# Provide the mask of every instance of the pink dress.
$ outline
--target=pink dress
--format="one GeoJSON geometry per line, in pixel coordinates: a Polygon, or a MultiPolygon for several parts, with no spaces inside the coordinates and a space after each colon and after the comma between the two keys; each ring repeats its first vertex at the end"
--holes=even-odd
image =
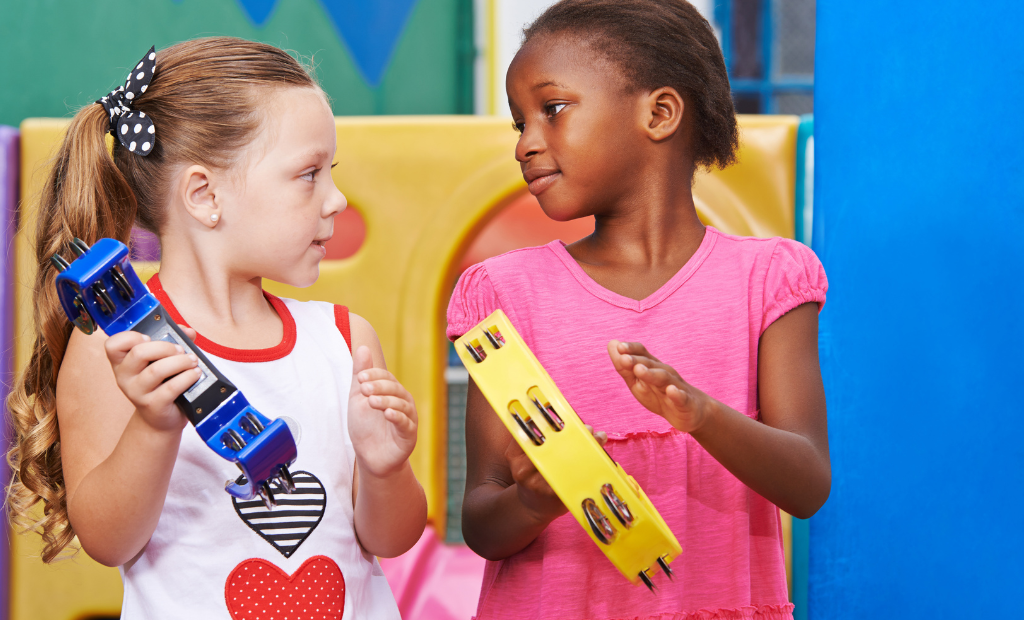
{"type": "Polygon", "coordinates": [[[528,547],[503,561],[487,562],[477,614],[479,619],[526,618],[543,620],[708,619],[790,619],[793,607],[788,600],[778,508],[740,482],[692,439],[637,403],[611,365],[606,349],[609,339],[639,341],[699,389],[752,418],[758,418],[757,359],[759,337],[773,321],[804,302],[824,303],[828,283],[821,264],[809,248],[792,240],[746,238],[727,235],[708,227],[701,245],[686,265],[655,293],[638,302],[602,288],[583,271],[558,240],[542,247],[513,251],[471,267],[460,277],[448,309],[448,338],[457,338],[496,309],[502,308],[583,420],[608,434],[607,450],[641,485],[680,542],[684,553],[673,562],[675,581],[656,574],[657,594],[629,583],[602,554],[569,513],[557,519],[528,547]]]}

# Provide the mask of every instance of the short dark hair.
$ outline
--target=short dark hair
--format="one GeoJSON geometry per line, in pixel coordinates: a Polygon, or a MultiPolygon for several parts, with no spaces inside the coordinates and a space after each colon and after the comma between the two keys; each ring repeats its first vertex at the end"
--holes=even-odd
{"type": "Polygon", "coordinates": [[[524,30],[523,45],[541,35],[568,34],[579,37],[618,65],[630,86],[637,90],[653,90],[666,86],[674,87],[686,99],[687,107],[693,109],[694,141],[693,145],[694,167],[723,168],[735,162],[738,143],[738,131],[727,71],[719,44],[709,23],[690,3],[683,0],[562,0],[549,8],[524,30]]]}

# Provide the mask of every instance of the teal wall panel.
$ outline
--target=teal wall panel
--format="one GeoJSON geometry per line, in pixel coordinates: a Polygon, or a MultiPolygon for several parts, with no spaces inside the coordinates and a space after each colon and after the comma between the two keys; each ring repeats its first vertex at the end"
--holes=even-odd
{"type": "Polygon", "coordinates": [[[465,54],[466,40],[472,41],[472,19],[464,18],[468,0],[418,0],[410,11],[378,84],[371,86],[324,7],[332,0],[278,0],[259,27],[238,0],[99,0],[76,2],[70,0],[0,1],[0,124],[18,125],[26,117],[66,117],[119,84],[133,61],[152,44],[161,49],[181,40],[214,35],[229,35],[267,42],[289,50],[315,67],[316,74],[330,97],[336,115],[395,114],[440,114],[472,112],[465,103],[466,79],[472,79],[472,55],[465,54]]]}

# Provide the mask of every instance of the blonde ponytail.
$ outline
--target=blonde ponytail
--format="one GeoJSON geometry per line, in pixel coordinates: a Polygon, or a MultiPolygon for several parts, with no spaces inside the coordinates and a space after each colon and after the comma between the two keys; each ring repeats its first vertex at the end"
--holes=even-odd
{"type": "Polygon", "coordinates": [[[108,126],[107,114],[100,105],[90,105],[78,112],[70,124],[42,193],[35,243],[37,271],[33,288],[33,306],[36,310],[35,340],[28,365],[6,400],[16,435],[16,444],[7,452],[12,475],[8,496],[11,517],[18,526],[40,531],[44,543],[42,560],[50,562],[75,538],[68,520],[56,404],[56,380],[72,328],[60,306],[53,283],[55,271],[48,259],[56,253],[64,253],[73,238],[78,237],[90,243],[101,237],[114,237],[126,243],[135,219],[136,201],[130,188],[108,152],[104,137],[108,126]],[[42,519],[33,519],[30,510],[38,501],[42,502],[42,519]]]}

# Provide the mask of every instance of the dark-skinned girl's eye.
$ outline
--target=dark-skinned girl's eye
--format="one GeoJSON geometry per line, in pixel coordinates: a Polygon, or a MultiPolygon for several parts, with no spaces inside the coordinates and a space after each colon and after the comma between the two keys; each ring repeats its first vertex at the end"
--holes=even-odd
{"type": "Polygon", "coordinates": [[[514,130],[519,133],[522,134],[525,129],[525,123],[523,122],[519,122],[513,121],[512,125],[514,130]]]}
{"type": "Polygon", "coordinates": [[[559,103],[555,104],[549,104],[546,108],[548,116],[552,117],[558,114],[561,110],[565,108],[567,104],[563,103],[559,103]]]}

